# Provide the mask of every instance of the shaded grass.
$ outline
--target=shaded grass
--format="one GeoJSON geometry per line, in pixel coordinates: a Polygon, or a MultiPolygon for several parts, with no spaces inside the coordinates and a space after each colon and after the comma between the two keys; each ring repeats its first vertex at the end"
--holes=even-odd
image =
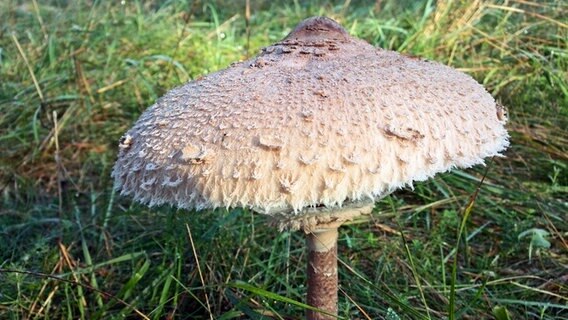
{"type": "Polygon", "coordinates": [[[472,74],[509,109],[512,144],[506,158],[493,160],[458,244],[458,234],[464,211],[482,176],[481,168],[442,175],[378,202],[371,220],[358,221],[342,229],[340,236],[341,281],[340,316],[349,318],[444,318],[451,309],[455,318],[491,318],[496,306],[518,318],[564,319],[568,313],[567,257],[568,167],[568,27],[568,7],[561,1],[458,2],[372,1],[296,1],[284,5],[262,1],[252,5],[250,44],[246,39],[243,5],[235,2],[97,2],[90,6],[80,2],[0,2],[0,186],[2,193],[0,216],[0,269],[0,289],[0,318],[137,318],[134,308],[149,318],[209,318],[209,311],[215,318],[302,319],[305,275],[304,239],[300,233],[277,233],[265,226],[265,219],[242,210],[195,213],[170,209],[148,210],[112,193],[110,172],[116,153],[116,141],[146,107],[172,87],[253,55],[261,47],[284,37],[299,20],[311,15],[328,15],[342,22],[349,31],[376,45],[438,60],[472,74]],[[455,289],[455,308],[449,308],[452,285],[455,289]],[[188,239],[186,225],[191,226],[194,248],[188,239]],[[523,232],[534,229],[543,232],[522,237],[523,232]],[[197,256],[205,285],[198,275],[197,256]],[[450,274],[456,264],[456,281],[450,274]]]}

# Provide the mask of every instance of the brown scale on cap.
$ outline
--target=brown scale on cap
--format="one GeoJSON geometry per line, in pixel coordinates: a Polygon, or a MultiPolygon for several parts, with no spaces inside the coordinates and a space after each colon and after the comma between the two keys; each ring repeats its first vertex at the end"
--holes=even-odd
{"type": "Polygon", "coordinates": [[[151,205],[170,204],[183,208],[246,207],[284,219],[280,227],[305,228],[304,222],[289,221],[291,216],[300,219],[312,208],[324,206],[332,209],[352,202],[378,199],[396,189],[456,167],[469,167],[483,162],[483,158],[499,154],[508,144],[505,112],[482,86],[469,76],[444,65],[376,48],[361,40],[352,37],[338,24],[329,18],[315,17],[303,22],[283,40],[262,50],[259,56],[173,89],[147,110],[121,140],[119,155],[112,174],[117,188],[134,199],[151,205]]]}

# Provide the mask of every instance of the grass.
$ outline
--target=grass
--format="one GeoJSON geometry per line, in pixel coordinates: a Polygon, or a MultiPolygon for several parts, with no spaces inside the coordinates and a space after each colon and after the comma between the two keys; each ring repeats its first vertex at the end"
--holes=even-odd
{"type": "Polygon", "coordinates": [[[194,213],[167,208],[149,210],[113,193],[110,171],[117,152],[117,140],[153,101],[175,86],[254,55],[262,47],[283,38],[299,20],[312,15],[328,15],[338,20],[352,33],[380,47],[422,56],[450,65],[476,77],[509,111],[512,145],[504,157],[489,162],[484,183],[480,185],[486,169],[480,167],[441,175],[410,190],[400,190],[377,204],[372,218],[340,229],[340,316],[349,319],[481,319],[568,319],[568,23],[568,6],[562,1],[297,1],[284,3],[252,1],[249,37],[247,41],[244,3],[215,1],[93,1],[6,1],[0,2],[0,287],[0,319],[80,319],[139,318],[162,319],[301,319],[304,313],[305,265],[304,239],[300,233],[276,233],[265,225],[266,220],[245,210],[194,213]]]}

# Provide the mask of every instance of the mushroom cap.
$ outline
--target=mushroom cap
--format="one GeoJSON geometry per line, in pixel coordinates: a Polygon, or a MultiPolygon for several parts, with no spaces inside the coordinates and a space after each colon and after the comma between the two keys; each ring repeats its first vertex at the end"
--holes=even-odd
{"type": "Polygon", "coordinates": [[[352,37],[338,24],[329,18],[315,17],[304,21],[282,41],[263,49],[258,56],[195,80],[170,91],[144,112],[136,123],[121,139],[119,155],[112,173],[116,189],[149,206],[168,204],[181,208],[202,209],[222,207],[245,207],[271,215],[302,215],[307,209],[322,206],[333,209],[349,202],[381,198],[394,190],[456,167],[469,167],[483,162],[483,158],[497,155],[508,146],[508,135],[504,127],[506,120],[502,109],[485,89],[470,76],[442,64],[381,49],[352,37]]]}

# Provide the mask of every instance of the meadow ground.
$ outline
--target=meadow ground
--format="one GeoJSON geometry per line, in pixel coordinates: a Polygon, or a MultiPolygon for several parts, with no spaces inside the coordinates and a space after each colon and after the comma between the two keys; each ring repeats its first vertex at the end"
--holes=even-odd
{"type": "Polygon", "coordinates": [[[0,319],[111,319],[115,318],[192,319],[282,319],[301,319],[304,313],[305,267],[304,237],[299,233],[277,232],[265,226],[266,218],[241,210],[194,213],[166,208],[150,210],[114,193],[109,173],[117,153],[117,140],[147,107],[170,88],[254,55],[259,49],[284,37],[298,21],[313,15],[327,15],[341,22],[349,32],[379,46],[439,61],[471,74],[509,109],[511,144],[506,156],[488,162],[488,166],[443,174],[410,190],[400,190],[377,204],[372,217],[340,229],[340,317],[347,319],[568,319],[568,4],[564,1],[294,1],[286,2],[252,1],[250,19],[246,16],[244,1],[25,1],[5,0],[0,2],[0,257],[0,319]],[[486,178],[470,211],[465,210],[486,171],[486,178]],[[188,226],[194,241],[188,240],[188,226]]]}

